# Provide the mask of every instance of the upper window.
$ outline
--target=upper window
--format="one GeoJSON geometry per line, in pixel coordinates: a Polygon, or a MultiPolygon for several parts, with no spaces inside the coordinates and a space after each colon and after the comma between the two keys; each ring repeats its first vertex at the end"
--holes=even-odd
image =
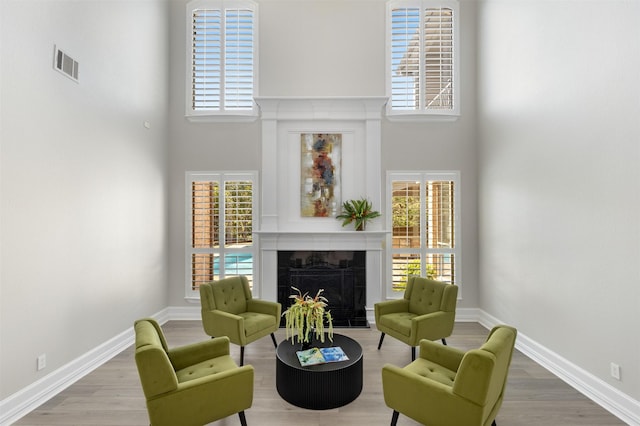
{"type": "Polygon", "coordinates": [[[199,297],[199,285],[205,283],[231,276],[243,275],[247,277],[251,287],[253,286],[255,247],[253,243],[253,224],[257,210],[255,206],[255,195],[257,174],[253,172],[188,172],[186,181],[187,205],[186,297],[199,297]]]}
{"type": "Polygon", "coordinates": [[[187,4],[187,36],[188,40],[187,59],[187,90],[186,113],[189,118],[210,116],[257,116],[257,108],[254,102],[257,77],[257,5],[249,1],[195,0],[187,4]]]}
{"type": "Polygon", "coordinates": [[[458,2],[453,0],[396,0],[387,3],[387,90],[389,98],[387,113],[390,117],[438,115],[455,116],[459,114],[458,53],[458,2]]]}
{"type": "Polygon", "coordinates": [[[391,252],[389,269],[391,286],[387,289],[387,296],[394,297],[403,293],[409,276],[419,276],[459,285],[459,275],[458,270],[460,261],[459,172],[388,172],[388,186],[391,227],[391,252]]]}

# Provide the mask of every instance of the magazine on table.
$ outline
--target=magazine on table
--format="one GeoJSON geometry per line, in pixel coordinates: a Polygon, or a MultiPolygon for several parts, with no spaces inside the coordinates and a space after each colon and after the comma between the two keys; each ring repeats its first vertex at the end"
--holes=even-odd
{"type": "Polygon", "coordinates": [[[332,362],[336,362],[350,360],[344,352],[341,347],[337,347],[317,348],[315,347],[310,349],[296,352],[296,354],[302,366],[307,366],[327,363],[332,362]]]}

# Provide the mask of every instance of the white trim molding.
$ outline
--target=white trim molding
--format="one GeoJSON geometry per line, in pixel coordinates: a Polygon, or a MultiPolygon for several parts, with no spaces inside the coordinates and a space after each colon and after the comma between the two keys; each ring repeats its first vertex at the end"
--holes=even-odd
{"type": "MultiPolygon", "coordinates": [[[[630,425],[640,425],[640,401],[635,400],[628,395],[620,391],[609,384],[538,343],[519,331],[516,343],[516,349],[588,398],[608,411],[612,414],[630,425]]],[[[483,311],[479,310],[478,322],[488,329],[503,322],[483,311]]]]}
{"type": "MultiPolygon", "coordinates": [[[[0,426],[7,426],[12,424],[40,406],[120,353],[132,345],[135,337],[133,325],[119,334],[47,375],[1,401],[0,402],[0,426]]],[[[165,309],[152,316],[162,325],[169,320],[169,309],[165,309]]]]}

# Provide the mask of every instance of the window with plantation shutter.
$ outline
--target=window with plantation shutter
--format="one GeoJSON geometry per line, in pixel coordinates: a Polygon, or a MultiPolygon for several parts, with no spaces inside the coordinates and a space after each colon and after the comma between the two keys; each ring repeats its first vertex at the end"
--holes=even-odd
{"type": "Polygon", "coordinates": [[[459,114],[458,95],[457,36],[458,2],[451,0],[395,0],[387,3],[388,12],[387,23],[387,86],[390,100],[387,105],[387,114],[391,117],[437,115],[455,116],[459,114]]]}
{"type": "Polygon", "coordinates": [[[257,7],[255,3],[247,1],[194,0],[187,5],[187,21],[189,50],[187,61],[188,65],[187,116],[191,117],[220,116],[257,116],[257,111],[254,101],[256,86],[257,7]]]}
{"type": "Polygon", "coordinates": [[[459,276],[458,269],[460,260],[459,227],[459,172],[388,172],[388,186],[391,227],[391,252],[389,269],[391,277],[388,295],[396,295],[404,293],[408,277],[412,275],[425,277],[459,285],[459,276]]]}
{"type": "Polygon", "coordinates": [[[198,297],[200,284],[230,276],[245,275],[253,285],[255,249],[253,242],[253,229],[255,206],[255,185],[257,174],[253,172],[240,173],[236,172],[188,172],[186,181],[188,228],[186,262],[187,266],[186,289],[187,297],[198,297]]]}

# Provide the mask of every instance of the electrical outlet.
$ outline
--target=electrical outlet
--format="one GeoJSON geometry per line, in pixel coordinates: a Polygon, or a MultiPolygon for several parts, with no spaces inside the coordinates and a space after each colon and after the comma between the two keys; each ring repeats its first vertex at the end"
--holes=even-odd
{"type": "Polygon", "coordinates": [[[37,357],[37,370],[39,371],[45,368],[46,366],[46,354],[43,354],[37,357]]]}
{"type": "Polygon", "coordinates": [[[622,379],[621,378],[620,370],[620,366],[617,364],[612,362],[611,364],[610,362],[610,373],[612,377],[618,380],[622,379]]]}

